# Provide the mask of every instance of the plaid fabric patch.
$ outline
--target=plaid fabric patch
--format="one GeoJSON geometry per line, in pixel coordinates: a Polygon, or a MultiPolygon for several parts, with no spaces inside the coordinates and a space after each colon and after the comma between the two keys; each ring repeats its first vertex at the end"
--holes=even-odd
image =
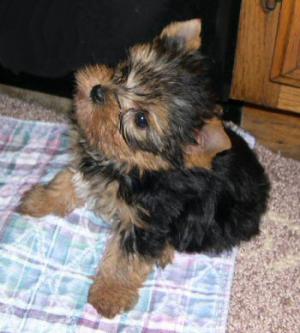
{"type": "Polygon", "coordinates": [[[157,332],[216,333],[225,332],[231,283],[234,267],[234,252],[215,257],[200,255],[177,255],[173,264],[162,270],[157,269],[150,275],[140,293],[140,301],[133,310],[112,320],[101,318],[87,301],[88,290],[92,282],[91,277],[95,272],[101,259],[110,230],[107,224],[88,210],[82,209],[76,210],[65,219],[52,216],[37,219],[21,216],[14,211],[23,193],[36,183],[48,181],[69,162],[67,126],[38,122],[22,121],[0,116],[0,304],[0,332],[12,333],[23,332],[33,333],[112,332],[153,333],[157,332]]]}

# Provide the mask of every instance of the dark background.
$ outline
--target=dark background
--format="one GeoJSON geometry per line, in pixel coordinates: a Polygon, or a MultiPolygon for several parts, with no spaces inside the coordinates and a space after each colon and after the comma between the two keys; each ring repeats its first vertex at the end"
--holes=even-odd
{"type": "Polygon", "coordinates": [[[139,42],[150,40],[161,31],[163,27],[172,21],[189,19],[198,17],[202,19],[202,50],[211,61],[217,95],[222,102],[228,99],[231,80],[240,6],[240,0],[97,0],[0,0],[0,82],[26,88],[63,96],[71,97],[73,92],[73,73],[82,66],[95,63],[106,63],[113,66],[126,55],[126,50],[131,46],[139,42]]]}

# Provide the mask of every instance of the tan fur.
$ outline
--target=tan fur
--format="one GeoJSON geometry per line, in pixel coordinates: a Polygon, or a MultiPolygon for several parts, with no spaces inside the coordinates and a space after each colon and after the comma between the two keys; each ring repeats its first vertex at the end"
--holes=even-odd
{"type": "Polygon", "coordinates": [[[152,64],[154,64],[157,59],[157,57],[156,53],[153,49],[149,43],[142,43],[144,44],[140,44],[134,45],[131,49],[131,54],[134,60],[136,61],[140,61],[152,64]]]}
{"type": "Polygon", "coordinates": [[[119,201],[117,193],[118,189],[118,185],[117,182],[108,182],[106,178],[100,175],[97,176],[86,181],[80,172],[78,172],[73,176],[73,181],[76,192],[78,196],[82,201],[86,203],[88,209],[93,210],[97,214],[101,216],[108,221],[114,221],[118,215],[118,201],[119,201]]]}
{"type": "Polygon", "coordinates": [[[201,45],[201,40],[200,36],[201,30],[201,20],[199,19],[192,19],[192,20],[180,22],[175,22],[170,24],[165,28],[163,30],[161,34],[161,36],[175,37],[180,38],[185,41],[185,48],[189,51],[197,50],[201,45]]]}
{"type": "MultiPolygon", "coordinates": [[[[159,73],[163,71],[167,68],[169,64],[165,62],[163,58],[158,57],[157,54],[151,45],[152,44],[139,44],[132,47],[130,51],[130,55],[133,62],[144,64],[154,72],[159,73]]],[[[129,92],[141,94],[145,94],[151,93],[153,87],[143,84],[144,76],[140,73],[136,73],[135,68],[132,68],[126,83],[126,88],[129,89],[129,92]]],[[[137,98],[137,101],[144,102],[144,98],[142,97],[134,96],[134,98],[137,98]]]]}
{"type": "MultiPolygon", "coordinates": [[[[160,136],[163,136],[167,134],[169,130],[169,121],[168,114],[167,109],[168,111],[167,105],[163,105],[165,104],[161,102],[159,105],[155,105],[155,108],[153,112],[152,124],[156,129],[160,136]]],[[[151,108],[150,106],[150,110],[151,112],[151,108]]]]}
{"type": "Polygon", "coordinates": [[[168,245],[165,249],[162,255],[159,259],[158,265],[162,268],[165,268],[167,265],[172,263],[174,259],[175,252],[174,248],[170,245],[168,245]]]}
{"type": "Polygon", "coordinates": [[[138,292],[149,274],[153,268],[154,262],[145,260],[137,255],[127,256],[122,249],[120,249],[118,237],[115,237],[109,244],[102,262],[100,270],[95,279],[94,283],[90,289],[89,296],[89,303],[93,305],[97,310],[101,314],[108,318],[112,318],[117,314],[121,312],[130,310],[136,303],[138,299],[138,292]]]}
{"type": "Polygon", "coordinates": [[[212,161],[214,157],[207,154],[203,154],[202,152],[194,152],[185,155],[185,164],[186,168],[195,168],[199,167],[207,169],[211,169],[212,165],[212,161]]]}
{"type": "Polygon", "coordinates": [[[141,207],[137,206],[128,206],[124,201],[120,200],[119,200],[117,205],[118,209],[118,214],[119,218],[122,223],[123,228],[135,225],[140,228],[147,228],[147,225],[141,219],[139,216],[138,211],[143,212],[143,214],[148,215],[147,211],[141,207]]]}
{"type": "MultiPolygon", "coordinates": [[[[108,158],[127,163],[130,166],[139,166],[140,170],[154,170],[169,169],[171,165],[160,157],[148,152],[138,151],[131,150],[125,142],[119,131],[119,123],[120,109],[113,92],[116,88],[111,82],[111,70],[104,66],[90,67],[83,70],[77,75],[78,93],[75,98],[77,116],[80,126],[84,129],[88,139],[94,147],[99,147],[108,158]],[[95,84],[100,84],[108,88],[107,99],[105,105],[101,106],[94,105],[91,101],[89,95],[91,89],[95,84]]],[[[153,115],[153,123],[157,128],[161,133],[162,129],[153,115]]],[[[160,116],[162,113],[160,107],[157,110],[160,116]]],[[[122,112],[131,112],[127,110],[122,112]]],[[[138,129],[133,130],[140,131],[138,129]]]]}
{"type": "Polygon", "coordinates": [[[55,178],[47,185],[36,185],[31,190],[26,193],[18,210],[22,214],[30,215],[36,217],[40,217],[49,214],[53,214],[61,216],[65,216],[75,208],[81,205],[83,203],[77,197],[72,180],[74,173],[69,169],[65,169],[65,170],[57,174],[55,178]]]}
{"type": "Polygon", "coordinates": [[[186,148],[185,153],[185,165],[187,168],[200,167],[210,169],[214,158],[217,154],[223,151],[227,150],[231,148],[231,142],[224,129],[223,123],[220,119],[214,118],[206,122],[206,123],[200,131],[196,134],[197,145],[191,145],[186,148]]]}
{"type": "Polygon", "coordinates": [[[144,223],[140,218],[137,211],[143,211],[144,214],[148,214],[145,210],[137,206],[129,206],[121,199],[120,199],[118,194],[119,186],[116,181],[108,182],[105,178],[100,175],[87,181],[83,179],[81,173],[76,173],[73,179],[74,185],[77,194],[80,199],[88,205],[86,206],[97,214],[103,217],[107,222],[116,223],[122,221],[122,225],[125,229],[129,226],[135,225],[139,227],[146,227],[144,223]]]}

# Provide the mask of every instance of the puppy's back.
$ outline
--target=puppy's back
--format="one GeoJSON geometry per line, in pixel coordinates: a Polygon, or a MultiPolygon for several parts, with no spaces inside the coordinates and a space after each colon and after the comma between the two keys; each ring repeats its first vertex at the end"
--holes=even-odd
{"type": "Polygon", "coordinates": [[[209,251],[218,252],[229,249],[243,241],[248,240],[259,233],[259,226],[261,217],[266,210],[270,184],[262,166],[259,162],[256,155],[242,138],[231,130],[226,131],[232,142],[232,148],[217,155],[214,160],[211,171],[193,170],[194,177],[198,180],[195,186],[199,186],[198,197],[186,203],[186,209],[181,219],[176,225],[172,233],[172,242],[179,251],[195,252],[209,251]]]}

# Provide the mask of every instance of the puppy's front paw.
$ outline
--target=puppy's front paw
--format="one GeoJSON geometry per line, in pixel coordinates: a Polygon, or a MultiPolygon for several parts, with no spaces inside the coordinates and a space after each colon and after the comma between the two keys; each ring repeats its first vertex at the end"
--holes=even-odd
{"type": "Polygon", "coordinates": [[[107,318],[112,318],[119,314],[123,312],[127,312],[134,307],[138,300],[138,289],[132,289],[112,283],[106,283],[101,281],[97,281],[91,288],[89,293],[89,297],[88,301],[100,314],[107,318]]]}

